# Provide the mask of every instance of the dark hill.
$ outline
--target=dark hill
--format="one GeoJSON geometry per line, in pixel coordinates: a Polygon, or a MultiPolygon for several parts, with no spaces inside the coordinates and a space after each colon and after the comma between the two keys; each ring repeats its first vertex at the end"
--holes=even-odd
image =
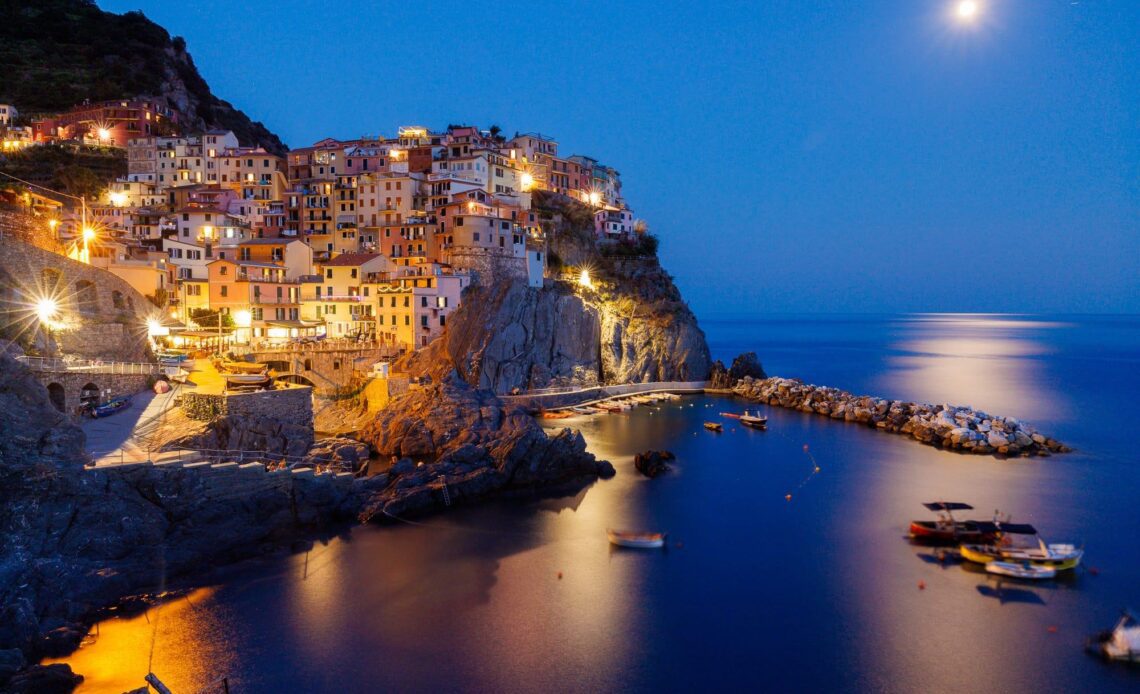
{"type": "Polygon", "coordinates": [[[233,131],[243,145],[258,145],[281,155],[287,149],[278,136],[227,102],[215,97],[195,66],[182,37],[173,37],[138,11],[118,15],[100,10],[92,0],[0,0],[0,102],[14,104],[22,115],[62,111],[87,99],[97,101],[142,96],[161,97],[186,115],[185,131],[219,128],[233,131]]]}

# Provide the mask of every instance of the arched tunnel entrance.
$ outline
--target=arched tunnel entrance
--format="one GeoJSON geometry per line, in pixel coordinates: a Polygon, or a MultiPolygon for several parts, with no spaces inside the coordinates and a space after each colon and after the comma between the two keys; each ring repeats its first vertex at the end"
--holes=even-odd
{"type": "Polygon", "coordinates": [[[53,406],[60,412],[66,412],[66,394],[64,386],[58,383],[52,382],[47,387],[49,399],[53,406]]]}

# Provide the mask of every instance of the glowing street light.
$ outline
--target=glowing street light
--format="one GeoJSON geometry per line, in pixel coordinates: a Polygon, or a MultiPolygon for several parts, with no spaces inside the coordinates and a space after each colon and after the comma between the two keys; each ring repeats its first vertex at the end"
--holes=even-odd
{"type": "Polygon", "coordinates": [[[99,140],[105,142],[109,140],[111,136],[111,131],[104,127],[99,127],[97,130],[97,135],[99,140]]]}
{"type": "Polygon", "coordinates": [[[95,230],[91,227],[84,227],[82,231],[82,237],[85,244],[95,239],[96,235],[95,230]]]}
{"type": "Polygon", "coordinates": [[[600,193],[596,191],[591,191],[589,194],[589,200],[591,205],[598,206],[600,205],[601,197],[600,193]]]}
{"type": "Polygon", "coordinates": [[[37,317],[40,323],[50,326],[58,314],[59,307],[58,303],[55,299],[48,297],[39,299],[36,303],[35,308],[37,317]]]}
{"type": "Polygon", "coordinates": [[[529,173],[524,172],[521,176],[520,180],[522,191],[529,191],[532,187],[534,183],[534,177],[529,173]]]}
{"type": "Polygon", "coordinates": [[[593,286],[591,280],[589,271],[587,268],[583,268],[580,273],[578,281],[578,284],[583,287],[590,288],[593,286]]]}
{"type": "Polygon", "coordinates": [[[109,200],[112,205],[118,207],[124,205],[127,200],[127,196],[124,192],[118,191],[109,193],[109,200]]]}
{"type": "Polygon", "coordinates": [[[234,322],[237,327],[246,328],[251,326],[252,319],[251,312],[247,310],[239,310],[234,313],[234,322]]]}

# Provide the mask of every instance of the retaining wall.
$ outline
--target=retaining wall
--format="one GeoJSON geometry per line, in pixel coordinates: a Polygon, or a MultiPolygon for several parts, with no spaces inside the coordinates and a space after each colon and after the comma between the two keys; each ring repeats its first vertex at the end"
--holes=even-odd
{"type": "Polygon", "coordinates": [[[313,427],[312,389],[303,385],[276,390],[246,393],[208,394],[187,392],[182,395],[181,407],[189,418],[201,421],[208,421],[220,416],[234,415],[245,418],[271,418],[280,422],[313,427]]]}

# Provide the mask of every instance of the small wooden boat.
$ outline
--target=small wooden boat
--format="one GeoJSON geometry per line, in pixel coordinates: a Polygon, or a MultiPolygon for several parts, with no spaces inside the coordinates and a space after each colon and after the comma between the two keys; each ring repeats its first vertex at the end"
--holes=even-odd
{"type": "Polygon", "coordinates": [[[575,407],[570,410],[576,414],[585,415],[595,414],[596,412],[588,408],[584,407],[575,407]]]}
{"type": "Polygon", "coordinates": [[[922,503],[928,510],[943,514],[937,521],[911,521],[909,530],[912,539],[931,544],[988,543],[994,540],[994,534],[986,535],[981,532],[977,520],[956,521],[952,515],[954,511],[974,509],[971,505],[959,502],[945,502],[939,501],[922,503]]]}
{"type": "Polygon", "coordinates": [[[751,414],[746,410],[743,415],[740,416],[739,420],[742,425],[755,429],[765,430],[767,426],[767,417],[751,414]]]}
{"type": "Polygon", "coordinates": [[[962,544],[959,550],[962,557],[968,561],[985,564],[995,561],[1022,563],[1051,568],[1057,571],[1070,570],[1078,566],[1084,551],[1071,544],[1047,544],[1039,537],[1032,526],[1003,523],[991,523],[979,522],[978,526],[983,533],[992,532],[996,538],[995,544],[990,545],[976,544],[962,544]]]}
{"type": "Polygon", "coordinates": [[[90,413],[92,418],[101,418],[106,417],[129,407],[132,401],[130,396],[122,396],[111,400],[101,405],[97,405],[91,408],[90,413]]]}
{"type": "Polygon", "coordinates": [[[1089,651],[1100,655],[1109,660],[1131,663],[1140,663],[1140,623],[1127,609],[1113,629],[1099,633],[1088,640],[1086,646],[1089,651]]]}
{"type": "Polygon", "coordinates": [[[714,432],[718,432],[718,433],[723,431],[723,426],[721,423],[713,422],[705,422],[703,426],[707,429],[714,432]]]}
{"type": "Polygon", "coordinates": [[[268,369],[266,364],[251,362],[234,362],[225,362],[221,365],[225,370],[231,373],[242,374],[259,374],[264,372],[268,369]]]}
{"type": "Polygon", "coordinates": [[[737,413],[723,412],[719,412],[720,416],[731,419],[735,419],[738,420],[743,416],[737,413]]]}
{"type": "Polygon", "coordinates": [[[632,548],[664,548],[666,533],[635,532],[633,531],[622,531],[611,529],[607,529],[607,536],[612,544],[618,546],[632,548]]]}
{"type": "Polygon", "coordinates": [[[1056,574],[1056,569],[1050,567],[1034,565],[1028,562],[1017,563],[1000,561],[992,561],[984,565],[988,573],[1002,576],[1028,580],[1041,580],[1053,578],[1056,574]]]}
{"type": "Polygon", "coordinates": [[[541,417],[544,419],[561,419],[573,416],[574,412],[564,411],[546,411],[541,413],[541,417]]]}

